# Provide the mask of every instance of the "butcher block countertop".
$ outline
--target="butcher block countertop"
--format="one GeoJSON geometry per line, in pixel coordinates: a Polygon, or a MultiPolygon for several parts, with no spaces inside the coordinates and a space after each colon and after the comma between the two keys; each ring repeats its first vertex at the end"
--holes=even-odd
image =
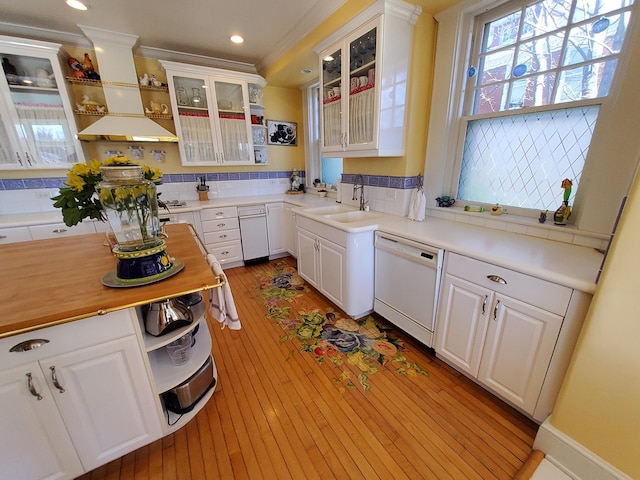
{"type": "Polygon", "coordinates": [[[105,237],[104,233],[0,245],[0,264],[2,268],[2,286],[0,290],[0,303],[4,312],[0,316],[0,338],[15,334],[89,317],[185,294],[205,290],[219,286],[217,278],[213,275],[189,226],[185,224],[166,225],[167,236],[167,254],[184,262],[184,268],[175,275],[146,286],[115,288],[104,286],[101,281],[104,275],[116,268],[116,259],[104,243],[105,237]]]}

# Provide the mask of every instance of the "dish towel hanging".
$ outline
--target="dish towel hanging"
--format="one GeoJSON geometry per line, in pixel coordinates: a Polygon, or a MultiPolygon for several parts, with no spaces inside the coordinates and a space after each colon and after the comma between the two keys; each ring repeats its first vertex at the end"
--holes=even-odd
{"type": "MultiPolygon", "coordinates": [[[[226,283],[222,287],[216,288],[209,292],[210,304],[210,312],[222,325],[223,330],[226,326],[231,330],[237,330],[241,329],[241,323],[238,316],[230,286],[225,276],[226,283]]],[[[206,259],[214,275],[224,275],[223,269],[217,259],[213,254],[208,254],[206,259]]]]}
{"type": "Polygon", "coordinates": [[[424,221],[425,217],[426,201],[426,197],[424,192],[424,188],[421,186],[412,192],[410,202],[408,218],[411,220],[420,221],[424,221]]]}

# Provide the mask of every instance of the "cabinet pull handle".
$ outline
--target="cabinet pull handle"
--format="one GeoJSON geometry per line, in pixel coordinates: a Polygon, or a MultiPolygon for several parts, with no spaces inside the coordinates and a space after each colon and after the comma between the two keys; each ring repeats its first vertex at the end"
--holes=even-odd
{"type": "Polygon", "coordinates": [[[224,216],[224,212],[216,212],[216,214],[214,215],[219,216],[224,216]]]}
{"type": "Polygon", "coordinates": [[[31,160],[28,152],[25,152],[25,157],[27,161],[30,166],[33,166],[33,164],[31,160]]]}
{"type": "Polygon", "coordinates": [[[221,254],[223,255],[227,255],[231,252],[227,251],[222,251],[221,254]]]}
{"type": "Polygon", "coordinates": [[[216,225],[219,227],[223,227],[227,225],[224,223],[220,223],[216,225]]]}
{"type": "Polygon", "coordinates": [[[31,394],[35,397],[36,397],[38,401],[42,400],[43,397],[37,392],[33,383],[32,374],[31,372],[30,372],[26,374],[26,375],[28,379],[28,387],[31,394]]]}
{"type": "Polygon", "coordinates": [[[7,237],[8,236],[2,235],[0,235],[0,239],[6,239],[7,237]]]}
{"type": "Polygon", "coordinates": [[[45,339],[30,339],[32,340],[27,340],[19,343],[10,348],[9,352],[20,352],[29,351],[40,347],[49,342],[49,340],[45,339]]]}
{"type": "Polygon", "coordinates": [[[227,238],[227,235],[225,234],[221,235],[220,234],[219,238],[227,238]]]}
{"type": "Polygon", "coordinates": [[[482,315],[485,315],[486,311],[486,307],[488,299],[488,295],[485,295],[484,300],[482,306],[482,315]]]}
{"type": "Polygon", "coordinates": [[[495,306],[494,308],[494,312],[493,319],[496,320],[497,320],[497,316],[498,308],[501,302],[497,301],[495,306]]]}
{"type": "Polygon", "coordinates": [[[16,152],[16,156],[18,161],[21,166],[24,166],[24,164],[20,156],[19,152],[16,152]]]}
{"type": "Polygon", "coordinates": [[[56,373],[55,366],[51,366],[50,368],[52,381],[54,385],[59,391],[60,393],[64,393],[65,389],[61,386],[58,380],[56,373]]]}
{"type": "Polygon", "coordinates": [[[501,277],[497,275],[487,275],[487,278],[492,281],[498,283],[507,285],[507,281],[501,277]]]}
{"type": "Polygon", "coordinates": [[[52,229],[52,233],[63,233],[67,232],[67,229],[63,228],[58,228],[53,230],[52,229]]]}

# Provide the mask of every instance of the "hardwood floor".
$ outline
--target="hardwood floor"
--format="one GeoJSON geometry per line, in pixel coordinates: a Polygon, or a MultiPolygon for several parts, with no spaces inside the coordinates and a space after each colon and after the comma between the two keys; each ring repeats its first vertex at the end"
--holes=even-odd
{"type": "MultiPolygon", "coordinates": [[[[358,370],[352,365],[339,366],[331,362],[320,363],[312,352],[303,352],[297,339],[281,341],[284,331],[273,319],[265,316],[266,309],[257,289],[259,276],[268,274],[269,263],[227,270],[243,328],[239,331],[221,330],[216,321],[210,322],[213,340],[213,352],[219,374],[219,381],[214,395],[197,417],[181,430],[85,475],[81,479],[328,479],[512,479],[530,455],[537,425],[450,368],[417,342],[402,333],[406,361],[418,363],[429,375],[400,375],[391,361],[370,376],[370,390],[366,391],[358,383],[351,388],[345,387],[344,375],[357,376],[358,370]]],[[[333,305],[312,289],[301,298],[305,309],[325,311],[333,305]]],[[[294,259],[285,259],[293,266],[294,259]]]]}

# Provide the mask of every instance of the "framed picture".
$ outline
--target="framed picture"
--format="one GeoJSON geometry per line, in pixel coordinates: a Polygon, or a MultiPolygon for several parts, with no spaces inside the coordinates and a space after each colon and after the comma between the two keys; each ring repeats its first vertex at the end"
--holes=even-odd
{"type": "Polygon", "coordinates": [[[275,120],[267,120],[267,145],[297,146],[297,124],[294,122],[275,120]]]}

